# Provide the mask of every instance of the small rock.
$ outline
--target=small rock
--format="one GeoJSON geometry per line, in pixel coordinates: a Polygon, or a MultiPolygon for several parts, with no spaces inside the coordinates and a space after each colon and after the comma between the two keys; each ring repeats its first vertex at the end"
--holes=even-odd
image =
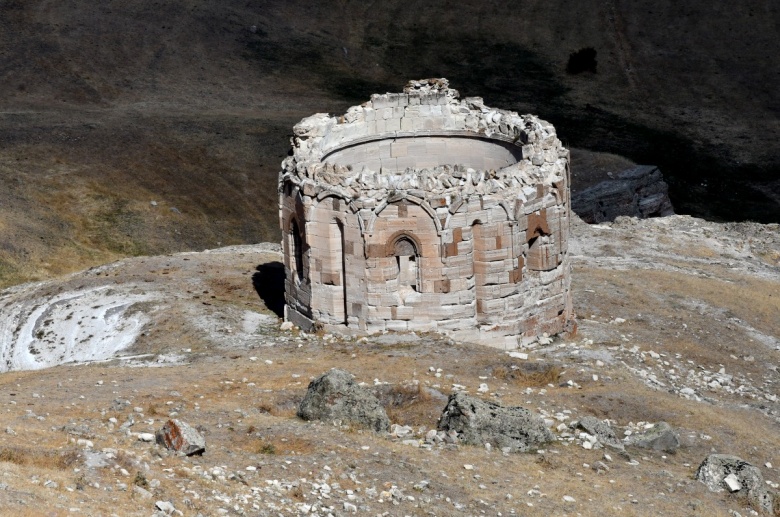
{"type": "Polygon", "coordinates": [[[519,359],[523,360],[527,360],[528,358],[528,353],[516,352],[512,351],[514,352],[507,352],[510,357],[519,359]]]}
{"type": "Polygon", "coordinates": [[[155,441],[155,435],[151,433],[139,433],[138,436],[138,440],[140,441],[147,442],[151,442],[155,441]]]}
{"type": "Polygon", "coordinates": [[[404,426],[397,424],[392,424],[390,428],[390,432],[393,436],[400,437],[407,436],[412,433],[413,429],[409,426],[404,426]]]}
{"type": "Polygon", "coordinates": [[[284,331],[288,331],[292,330],[294,326],[292,322],[288,321],[284,321],[280,326],[280,330],[284,331]]]}
{"type": "Polygon", "coordinates": [[[730,492],[736,492],[740,490],[742,486],[736,474],[732,473],[725,477],[723,481],[726,485],[730,492]]]}
{"type": "Polygon", "coordinates": [[[640,433],[632,435],[627,441],[628,445],[670,453],[675,453],[680,445],[679,437],[673,428],[667,422],[659,422],[640,433]]]}
{"type": "Polygon", "coordinates": [[[206,449],[205,439],[200,433],[188,424],[182,421],[175,419],[171,419],[156,434],[157,443],[164,446],[168,449],[183,452],[186,456],[191,456],[197,454],[202,454],[206,449]]]}
{"type": "Polygon", "coordinates": [[[145,489],[137,485],[133,487],[133,492],[138,495],[143,499],[151,499],[152,497],[152,493],[145,489]]]}
{"type": "Polygon", "coordinates": [[[170,515],[176,510],[173,504],[167,501],[157,501],[155,504],[155,508],[160,511],[164,512],[165,514],[170,515]]]}
{"type": "Polygon", "coordinates": [[[607,423],[593,416],[584,416],[578,421],[576,425],[595,438],[601,444],[617,450],[623,450],[624,446],[618,438],[611,426],[607,423]]]}

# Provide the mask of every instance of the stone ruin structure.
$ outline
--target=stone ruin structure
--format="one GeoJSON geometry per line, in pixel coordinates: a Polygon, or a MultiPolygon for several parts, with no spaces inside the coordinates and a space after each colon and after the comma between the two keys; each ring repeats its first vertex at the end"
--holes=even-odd
{"type": "Polygon", "coordinates": [[[567,243],[570,217],[569,151],[563,147],[552,125],[534,116],[490,108],[478,96],[461,99],[444,78],[409,82],[402,93],[373,94],[369,102],[349,108],[343,116],[316,114],[295,124],[291,155],[284,160],[279,179],[280,211],[286,279],[285,319],[305,329],[317,325],[331,331],[365,333],[389,330],[440,331],[461,339],[509,349],[534,341],[538,336],[572,330],[573,322],[567,243]]]}

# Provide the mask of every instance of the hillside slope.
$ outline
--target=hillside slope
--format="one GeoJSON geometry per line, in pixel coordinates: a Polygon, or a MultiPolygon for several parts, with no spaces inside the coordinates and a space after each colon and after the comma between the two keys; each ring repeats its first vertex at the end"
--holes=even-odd
{"type": "Polygon", "coordinates": [[[52,281],[0,290],[0,398],[5,432],[0,433],[0,506],[15,515],[37,515],[36,507],[60,516],[77,507],[82,515],[150,515],[155,501],[169,501],[186,515],[324,515],[349,515],[347,502],[361,514],[434,515],[516,514],[523,515],[724,515],[751,513],[744,493],[711,493],[692,476],[703,459],[713,452],[737,455],[761,469],[766,480],[778,489],[780,397],[777,365],[780,354],[780,238],[777,225],[717,224],[680,215],[641,221],[626,219],[603,225],[574,224],[571,244],[574,300],[580,332],[575,338],[535,344],[513,356],[497,349],[457,342],[434,334],[380,334],[360,339],[280,330],[277,306],[282,272],[278,245],[238,246],[197,253],[127,259],[52,281]],[[501,450],[424,440],[446,404],[446,396],[459,390],[503,405],[521,405],[545,417],[557,440],[529,454],[503,454],[501,450]],[[310,381],[333,367],[345,368],[378,394],[396,428],[394,435],[378,435],[358,429],[300,420],[294,415],[310,381]],[[677,430],[681,446],[674,453],[628,447],[626,453],[594,446],[572,423],[587,415],[610,420],[621,437],[641,431],[647,423],[666,421],[677,430]],[[208,442],[204,456],[181,457],[143,440],[141,435],[159,430],[170,417],[200,427],[208,442]]]}
{"type": "Polygon", "coordinates": [[[278,239],[275,189],[278,165],[287,150],[289,130],[298,119],[314,112],[338,112],[378,91],[397,90],[410,78],[445,76],[465,95],[482,95],[492,105],[535,114],[554,122],[567,145],[624,155],[636,162],[658,164],[669,181],[675,210],[714,219],[780,221],[780,154],[778,150],[780,95],[775,87],[780,77],[779,7],[773,2],[591,2],[379,2],[227,1],[183,0],[162,3],[143,0],[92,2],[84,1],[9,0],[0,4],[0,240],[0,285],[55,275],[122,256],[161,253],[278,239]],[[566,73],[570,54],[588,46],[596,50],[596,72],[566,73]]]}

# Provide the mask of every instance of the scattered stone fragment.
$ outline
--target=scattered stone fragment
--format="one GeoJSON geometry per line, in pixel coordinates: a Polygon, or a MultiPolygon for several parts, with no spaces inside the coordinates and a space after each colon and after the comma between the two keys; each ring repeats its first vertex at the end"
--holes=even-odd
{"type": "Polygon", "coordinates": [[[155,435],[152,433],[139,433],[138,436],[138,440],[140,441],[147,442],[151,442],[155,441],[155,435]]]}
{"type": "Polygon", "coordinates": [[[390,428],[390,432],[392,436],[399,437],[403,437],[412,434],[413,430],[410,426],[404,426],[397,424],[393,424],[390,428]]]}
{"type": "Polygon", "coordinates": [[[486,401],[461,393],[451,395],[438,423],[438,429],[446,432],[451,431],[457,432],[457,436],[463,443],[482,446],[487,443],[500,449],[507,448],[512,452],[525,452],[538,445],[556,440],[540,417],[521,407],[505,407],[493,402],[486,401]]]}
{"type": "Polygon", "coordinates": [[[133,487],[133,492],[139,496],[143,499],[151,499],[152,497],[152,493],[145,489],[137,485],[133,487]]]}
{"type": "Polygon", "coordinates": [[[717,454],[712,454],[707,457],[698,468],[695,478],[705,484],[711,491],[718,492],[724,490],[724,485],[732,492],[744,489],[751,504],[767,512],[771,512],[773,507],[773,498],[766,488],[762,474],[758,468],[736,456],[717,454]]]}
{"type": "Polygon", "coordinates": [[[390,426],[390,422],[384,409],[377,398],[371,393],[355,383],[354,378],[349,372],[338,369],[332,369],[310,383],[306,394],[299,407],[297,415],[304,420],[318,420],[351,424],[381,432],[387,432],[390,426]]]}
{"type": "Polygon", "coordinates": [[[598,442],[605,446],[619,450],[624,450],[624,445],[617,437],[611,426],[607,423],[593,416],[583,416],[577,423],[577,426],[596,438],[598,442]]]}
{"type": "Polygon", "coordinates": [[[740,490],[742,486],[737,476],[733,472],[724,478],[724,482],[731,493],[736,492],[740,490]]]}
{"type": "Polygon", "coordinates": [[[679,437],[674,429],[667,422],[659,422],[646,430],[638,434],[632,435],[628,438],[627,444],[636,447],[655,450],[674,454],[680,445],[679,437]]]}
{"type": "Polygon", "coordinates": [[[155,504],[155,508],[160,511],[168,515],[170,515],[176,510],[173,504],[167,501],[157,501],[155,504]]]}
{"type": "Polygon", "coordinates": [[[167,421],[165,425],[156,433],[156,440],[158,444],[162,445],[171,450],[182,452],[187,456],[191,456],[197,454],[202,454],[206,449],[205,439],[200,433],[187,423],[176,419],[172,419],[167,421]]]}

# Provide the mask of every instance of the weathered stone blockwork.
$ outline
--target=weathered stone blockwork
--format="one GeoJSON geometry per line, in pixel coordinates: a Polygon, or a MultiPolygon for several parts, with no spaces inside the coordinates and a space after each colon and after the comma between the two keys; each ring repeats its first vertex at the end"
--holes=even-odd
{"type": "Polygon", "coordinates": [[[555,334],[569,329],[573,324],[567,244],[570,217],[569,153],[557,138],[552,125],[535,117],[487,107],[477,96],[462,100],[443,78],[410,82],[401,94],[374,95],[364,105],[351,107],[341,118],[317,113],[294,126],[293,153],[283,162],[279,185],[286,277],[286,319],[305,328],[317,323],[344,331],[433,330],[503,348],[513,348],[544,333],[555,334]]]}

